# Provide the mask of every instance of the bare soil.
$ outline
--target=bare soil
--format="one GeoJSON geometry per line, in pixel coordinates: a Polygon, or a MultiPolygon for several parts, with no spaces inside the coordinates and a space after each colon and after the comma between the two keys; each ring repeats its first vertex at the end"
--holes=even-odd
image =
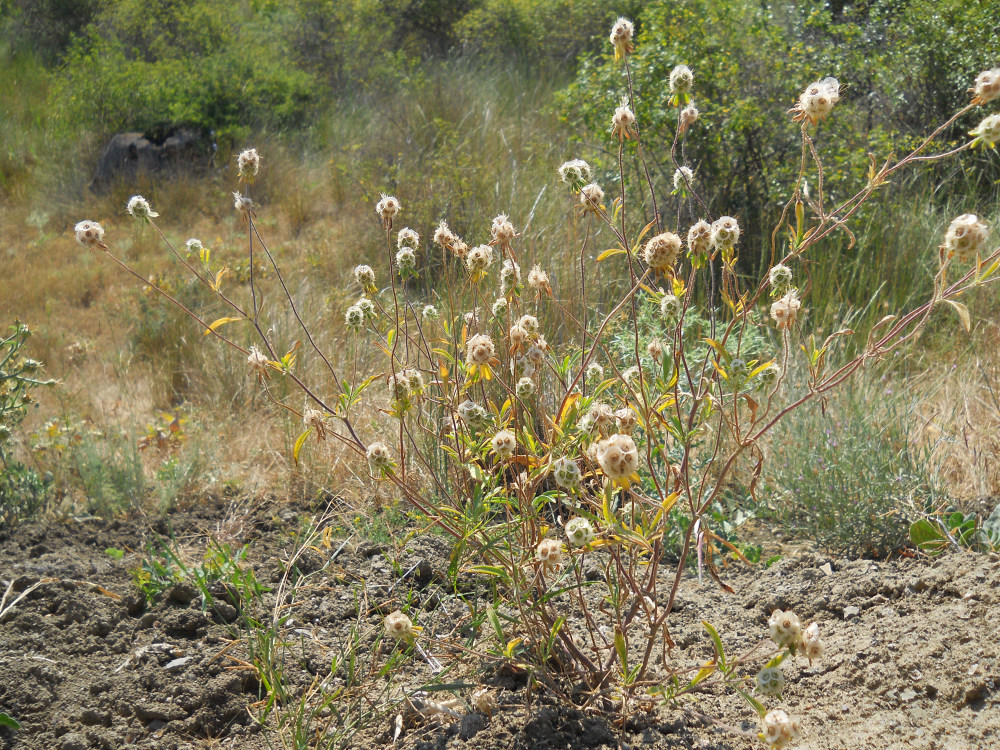
{"type": "MultiPolygon", "coordinates": [[[[209,536],[251,545],[246,563],[272,591],[281,583],[298,533],[314,514],[306,507],[263,505],[248,512],[219,499],[154,520],[77,520],[0,530],[0,596],[13,581],[7,602],[38,583],[0,622],[0,710],[20,720],[21,730],[0,729],[2,750],[263,748],[284,746],[271,721],[259,724],[263,693],[238,638],[238,614],[221,591],[212,610],[191,586],[177,585],[149,603],[133,581],[147,545],[169,535],[197,561],[209,536]],[[110,548],[126,551],[119,561],[105,552],[110,548]]],[[[731,567],[723,573],[734,594],[689,575],[668,626],[675,645],[667,657],[673,664],[701,664],[713,654],[701,620],[715,624],[732,654],[746,652],[767,639],[766,619],[774,608],[794,609],[804,621],[819,621],[827,653],[811,667],[803,660],[785,670],[787,682],[782,700],[768,703],[802,719],[804,750],[970,750],[1000,746],[1000,554],[953,553],[935,559],[843,560],[791,548],[771,567],[731,567]]],[[[758,747],[756,716],[738,696],[703,693],[615,726],[600,716],[558,703],[542,690],[527,695],[524,680],[488,670],[480,679],[498,695],[499,708],[491,717],[463,710],[464,719],[407,721],[394,743],[395,708],[350,740],[349,747],[518,749],[577,748],[712,748],[735,750],[758,747]],[[706,721],[701,715],[720,717],[725,725],[706,721]]],[[[296,563],[308,582],[289,597],[285,636],[298,649],[285,674],[291,690],[301,690],[329,671],[331,657],[352,626],[365,626],[363,648],[373,644],[385,613],[405,599],[425,612],[428,629],[461,628],[462,613],[440,605],[449,549],[447,539],[425,531],[402,545],[378,544],[345,535],[304,554],[296,563]]],[[[398,695],[430,679],[430,665],[416,656],[394,676],[398,695]]]]}

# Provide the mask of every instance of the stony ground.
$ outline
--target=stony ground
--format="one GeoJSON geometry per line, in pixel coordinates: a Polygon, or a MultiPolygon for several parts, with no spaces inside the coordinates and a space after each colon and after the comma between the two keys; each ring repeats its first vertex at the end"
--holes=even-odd
{"type": "MultiPolygon", "coordinates": [[[[442,594],[448,541],[429,532],[412,534],[406,544],[378,543],[335,532],[291,561],[304,524],[315,516],[307,508],[240,505],[217,499],[158,520],[77,520],[0,530],[0,595],[7,592],[0,617],[0,710],[21,721],[21,730],[0,729],[2,750],[85,750],[91,748],[242,748],[295,747],[290,728],[276,729],[294,701],[258,721],[268,706],[241,627],[249,613],[265,622],[270,611],[282,612],[283,676],[289,695],[329,693],[344,683],[329,674],[331,662],[353,637],[361,663],[376,667],[390,659],[393,646],[376,641],[385,612],[403,599],[420,608],[427,634],[461,633],[462,617],[442,594]],[[193,566],[203,559],[210,536],[236,549],[249,543],[244,569],[252,568],[264,588],[260,612],[238,612],[224,585],[212,582],[213,606],[206,608],[197,585],[181,581],[148,601],[135,584],[135,574],[161,539],[173,537],[175,549],[193,566]],[[304,576],[299,587],[287,587],[290,567],[304,576]],[[125,552],[118,560],[107,549],[125,552]]],[[[736,593],[688,579],[668,628],[676,646],[666,657],[675,664],[702,664],[713,651],[700,621],[709,619],[719,630],[732,654],[746,652],[767,640],[767,615],[775,608],[793,609],[806,621],[820,622],[828,653],[811,667],[803,660],[785,671],[788,680],[780,707],[803,719],[802,749],[957,750],[1000,747],[1000,555],[949,554],[936,559],[841,560],[790,548],[771,567],[731,568],[723,573],[736,593]]],[[[387,679],[372,678],[359,699],[366,725],[345,743],[349,747],[452,748],[728,748],[761,747],[754,715],[738,697],[705,691],[674,707],[636,716],[618,728],[592,713],[560,705],[543,692],[526,693],[523,679],[469,666],[445,678],[463,686],[428,696],[435,700],[457,699],[459,717],[420,721],[391,705],[403,689],[415,688],[433,677],[429,663],[414,655],[387,679]],[[477,683],[496,693],[500,707],[491,717],[471,712],[466,701],[477,683]],[[394,740],[395,714],[406,715],[394,740]],[[721,717],[723,725],[709,723],[702,716],[721,717]]]]}

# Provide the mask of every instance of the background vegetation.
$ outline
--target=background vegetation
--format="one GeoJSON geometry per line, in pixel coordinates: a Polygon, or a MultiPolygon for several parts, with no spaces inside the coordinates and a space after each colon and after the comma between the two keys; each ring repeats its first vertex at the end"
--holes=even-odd
{"type": "MultiPolygon", "coordinates": [[[[870,152],[879,163],[958,108],[978,71],[1000,64],[999,1],[939,0],[769,4],[744,0],[660,2],[501,0],[0,0],[0,280],[0,320],[19,316],[37,330],[29,348],[62,385],[46,392],[15,436],[18,467],[32,466],[51,511],[111,513],[154,500],[163,507],[218,489],[349,494],[362,482],[331,448],[297,467],[287,459],[299,426],[272,414],[248,386],[242,363],[202,342],[184,320],[72,243],[68,228],[85,215],[102,222],[131,261],[196,306],[205,301],[173,271],[153,237],[123,220],[122,206],[135,191],[149,196],[175,240],[198,236],[245,282],[248,273],[230,200],[233,150],[256,145],[265,159],[255,198],[279,259],[293,269],[294,293],[329,343],[359,359],[341,325],[348,269],[380,251],[372,204],[382,190],[394,192],[406,208],[406,223],[427,238],[441,217],[467,239],[482,237],[495,213],[512,214],[531,256],[546,263],[556,288],[582,233],[554,171],[565,157],[587,158],[607,189],[619,181],[607,131],[615,100],[607,32],[618,13],[636,19],[638,53],[633,59],[637,98],[663,104],[639,111],[658,193],[670,193],[672,133],[665,78],[679,62],[694,68],[701,117],[684,155],[716,209],[738,216],[745,229],[743,267],[748,274],[759,269],[776,209],[791,191],[797,164],[797,129],[785,113],[806,83],[832,74],[844,84],[844,98],[815,139],[826,160],[840,167],[827,175],[827,196],[845,196],[865,178],[870,152]],[[115,186],[103,195],[88,190],[97,158],[111,134],[132,129],[159,138],[178,127],[195,129],[213,154],[208,171],[115,186]]],[[[954,325],[931,327],[916,347],[865,388],[785,426],[780,446],[799,445],[794,464],[840,459],[878,475],[854,489],[871,500],[874,488],[902,475],[924,499],[940,491],[961,502],[1000,493],[1000,405],[990,397],[996,376],[997,303],[987,297],[969,301],[978,322],[970,337],[953,335],[954,325]],[[901,435],[869,427],[875,400],[912,415],[901,435]],[[856,441],[848,458],[830,456],[809,436],[843,428],[856,441]],[[965,379],[947,379],[957,362],[965,379]]],[[[975,151],[888,188],[860,218],[856,244],[834,237],[823,246],[832,270],[810,275],[805,303],[813,322],[828,332],[844,325],[861,326],[928,292],[943,227],[958,213],[975,211],[999,225],[1000,161],[993,151],[975,151]]],[[[776,469],[755,513],[802,535],[836,541],[802,515],[801,497],[855,508],[859,496],[776,469]]],[[[880,493],[872,537],[867,554],[897,546],[912,507],[880,493]]],[[[433,266],[416,282],[430,302],[435,292],[433,266]]],[[[974,124],[970,115],[945,138],[957,144],[974,124]]]]}

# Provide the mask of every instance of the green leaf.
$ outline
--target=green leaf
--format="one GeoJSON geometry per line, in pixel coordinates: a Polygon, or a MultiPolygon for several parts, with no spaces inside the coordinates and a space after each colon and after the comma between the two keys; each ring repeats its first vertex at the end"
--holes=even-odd
{"type": "Polygon", "coordinates": [[[499,642],[504,643],[504,635],[501,623],[492,605],[487,605],[487,617],[493,627],[499,641],[499,642]]]}
{"type": "Polygon", "coordinates": [[[112,547],[105,549],[106,554],[113,559],[117,560],[121,560],[124,556],[124,551],[112,547]]]}
{"type": "Polygon", "coordinates": [[[918,548],[931,554],[936,554],[942,551],[947,545],[947,539],[944,534],[929,521],[925,519],[921,519],[910,525],[910,538],[913,544],[918,548]]]}
{"type": "Polygon", "coordinates": [[[703,626],[709,634],[713,642],[721,669],[725,672],[726,666],[726,660],[722,641],[716,629],[707,621],[703,621],[703,626]]]}
{"type": "Polygon", "coordinates": [[[734,689],[743,697],[762,719],[767,713],[766,707],[758,700],[740,688],[734,686],[734,689]]]}
{"type": "Polygon", "coordinates": [[[5,713],[0,712],[0,725],[14,730],[22,729],[20,723],[12,717],[5,713]]]}
{"type": "Polygon", "coordinates": [[[616,626],[614,633],[614,642],[615,648],[621,663],[623,672],[627,669],[627,644],[625,640],[624,634],[620,627],[616,626]]]}

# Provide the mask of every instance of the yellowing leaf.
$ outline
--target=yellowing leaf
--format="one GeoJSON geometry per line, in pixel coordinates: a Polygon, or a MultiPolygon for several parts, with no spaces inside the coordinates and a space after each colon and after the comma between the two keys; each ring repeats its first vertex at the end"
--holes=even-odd
{"type": "Polygon", "coordinates": [[[611,248],[603,252],[597,257],[596,262],[601,262],[610,257],[620,254],[624,254],[625,251],[621,247],[617,248],[611,248]]]}
{"type": "Polygon", "coordinates": [[[293,449],[293,459],[296,464],[298,464],[299,454],[306,439],[313,429],[312,427],[308,427],[298,438],[295,443],[293,449]]]}
{"type": "Polygon", "coordinates": [[[204,331],[203,335],[208,335],[222,326],[231,322],[242,320],[242,317],[223,317],[210,324],[208,328],[204,331]]]}
{"type": "Polygon", "coordinates": [[[577,392],[573,392],[566,397],[556,419],[556,424],[561,427],[563,424],[570,410],[577,401],[581,398],[581,394],[577,392]]]}
{"type": "Polygon", "coordinates": [[[944,301],[954,308],[959,317],[963,327],[967,333],[971,331],[971,320],[968,308],[963,304],[954,300],[946,299],[944,301]]]}

